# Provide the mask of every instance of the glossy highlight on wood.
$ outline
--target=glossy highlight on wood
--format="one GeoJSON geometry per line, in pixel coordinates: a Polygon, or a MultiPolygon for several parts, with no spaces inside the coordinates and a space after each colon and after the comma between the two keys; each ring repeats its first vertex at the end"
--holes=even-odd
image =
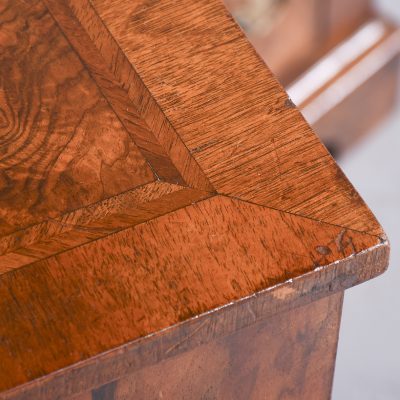
{"type": "MultiPolygon", "coordinates": [[[[290,325],[289,338],[300,347],[288,353],[301,355],[290,380],[296,383],[303,364],[314,360],[307,348],[308,339],[320,347],[327,334],[326,358],[319,350],[315,358],[326,373],[319,383],[324,397],[330,390],[343,290],[383,273],[387,266],[390,247],[378,222],[244,37],[220,1],[185,0],[183,8],[174,1],[35,0],[31,2],[7,1],[1,9],[0,97],[2,146],[0,204],[1,226],[0,249],[0,399],[132,399],[133,394],[155,397],[153,374],[176,360],[182,369],[191,355],[218,347],[214,358],[199,360],[199,369],[211,371],[227,362],[223,355],[237,347],[239,352],[226,376],[216,374],[216,398],[233,397],[226,380],[257,368],[270,371],[275,393],[286,392],[281,380],[272,378],[276,364],[263,363],[254,349],[268,337],[278,342],[281,330],[290,325]],[[246,362],[243,357],[246,350],[255,354],[246,362]]],[[[243,378],[251,399],[261,397],[265,390],[255,372],[243,378]]],[[[186,393],[184,386],[173,388],[167,384],[159,389],[171,396],[186,393]]],[[[288,393],[288,397],[312,390],[306,381],[303,387],[288,393]]],[[[194,389],[191,396],[204,395],[194,389]]]]}

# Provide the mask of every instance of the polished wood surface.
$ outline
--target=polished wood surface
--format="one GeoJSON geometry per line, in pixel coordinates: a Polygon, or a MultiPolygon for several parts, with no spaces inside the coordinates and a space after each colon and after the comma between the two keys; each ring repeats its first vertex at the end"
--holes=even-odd
{"type": "Polygon", "coordinates": [[[2,188],[0,200],[1,218],[0,233],[3,237],[50,219],[54,219],[70,210],[78,209],[154,180],[153,173],[124,129],[75,53],[61,34],[53,20],[44,10],[43,5],[23,6],[18,2],[10,1],[2,4],[3,10],[0,16],[3,26],[1,40],[1,114],[2,118],[1,153],[1,180],[2,188]],[[103,121],[101,126],[96,125],[98,120],[103,121]]]}
{"type": "MultiPolygon", "coordinates": [[[[93,77],[111,106],[129,134],[145,156],[158,178],[177,184],[185,184],[205,190],[213,190],[207,178],[191,156],[168,119],[152,96],[143,80],[119,46],[120,44],[113,37],[99,18],[96,11],[87,0],[72,0],[68,1],[50,0],[44,0],[53,15],[60,24],[66,36],[88,67],[93,77]]],[[[107,10],[114,5],[105,3],[107,10]]],[[[119,7],[125,7],[122,3],[119,7]]]]}
{"type": "MultiPolygon", "coordinates": [[[[0,375],[8,377],[5,382],[17,384],[61,368],[132,340],[140,338],[224,305],[229,301],[240,300],[264,289],[308,273],[313,273],[313,280],[323,282],[326,271],[320,266],[329,265],[341,258],[345,259],[368,248],[379,245],[380,241],[377,237],[310,220],[222,196],[216,196],[211,199],[166,215],[149,222],[70,251],[4,276],[0,293],[1,303],[8,310],[0,318],[1,335],[18,336],[19,341],[6,343],[2,349],[0,375]],[[46,310],[34,309],[36,332],[29,329],[32,307],[29,298],[36,299],[37,304],[50,304],[46,310]],[[283,243],[287,243],[285,251],[280,250],[283,243]],[[7,323],[13,315],[12,327],[7,323]],[[38,371],[38,359],[41,367],[38,371]]],[[[293,303],[301,294],[289,283],[287,288],[276,290],[278,308],[285,303],[288,295],[293,303]]],[[[343,289],[357,279],[353,273],[349,281],[345,281],[346,271],[342,271],[343,289]]],[[[374,276],[375,270],[363,271],[374,276]]]]}
{"type": "MultiPolygon", "coordinates": [[[[37,0],[29,3],[9,0],[0,11],[4,34],[0,34],[2,87],[0,101],[3,120],[1,135],[5,138],[0,200],[4,233],[0,239],[0,399],[59,399],[80,396],[112,400],[117,390],[112,383],[132,374],[130,385],[136,385],[138,375],[175,356],[185,358],[184,353],[215,342],[245,329],[256,338],[254,323],[265,321],[271,342],[285,323],[293,324],[293,335],[302,327],[295,311],[298,307],[309,323],[303,334],[320,341],[319,321],[332,307],[332,325],[326,359],[318,361],[332,375],[338,325],[338,308],[343,290],[382,273],[388,264],[389,245],[377,221],[220,2],[185,0],[185,8],[173,1],[37,0]],[[335,294],[332,301],[318,299],[335,294]]],[[[211,360],[200,368],[218,368],[211,360]]],[[[324,396],[330,391],[328,379],[323,390],[324,396]]],[[[274,390],[284,390],[278,380],[274,390]]],[[[257,394],[266,389],[253,387],[257,394]]],[[[231,374],[240,373],[233,365],[231,374]]],[[[272,363],[261,368],[275,368],[272,363]]],[[[313,358],[308,354],[303,363],[313,358]]]]}
{"type": "MultiPolygon", "coordinates": [[[[100,18],[141,77],[170,122],[175,126],[182,140],[218,192],[260,204],[354,229],[379,234],[380,227],[326,151],[270,72],[265,67],[223,6],[214,3],[188,2],[186,15],[180,15],[178,10],[168,2],[149,5],[122,0],[110,2],[92,1],[100,18]],[[171,28],[171,21],[176,19],[177,12],[180,21],[171,28]],[[208,29],[203,33],[205,24],[208,29]]],[[[70,6],[70,12],[80,14],[80,10],[70,6]]]]}
{"type": "MultiPolygon", "coordinates": [[[[190,175],[196,182],[188,181],[201,190],[192,190],[180,177],[179,173],[157,143],[153,143],[154,137],[136,128],[141,121],[125,107],[124,111],[132,117],[129,122],[111,108],[109,98],[105,97],[71,47],[41,1],[34,2],[29,6],[22,2],[8,1],[1,16],[6,27],[2,40],[2,65],[3,85],[2,108],[3,124],[1,169],[3,189],[0,198],[0,262],[0,274],[9,270],[90,241],[127,227],[209,196],[203,189],[212,190],[195,162],[180,151],[177,139],[164,134],[171,154],[182,163],[185,176],[190,175]],[[162,178],[168,178],[165,183],[158,182],[162,178]],[[29,27],[18,33],[25,24],[29,27]],[[133,137],[129,126],[136,132],[133,137]]],[[[166,122],[154,120],[153,109],[150,105],[148,111],[156,128],[162,129],[166,122]]]]}

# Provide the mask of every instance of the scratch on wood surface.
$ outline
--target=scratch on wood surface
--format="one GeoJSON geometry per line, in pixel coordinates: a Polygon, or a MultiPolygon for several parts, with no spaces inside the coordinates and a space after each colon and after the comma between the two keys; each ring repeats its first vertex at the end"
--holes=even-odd
{"type": "Polygon", "coordinates": [[[190,340],[193,336],[195,336],[197,332],[201,330],[204,326],[206,326],[209,322],[210,321],[206,320],[198,326],[191,334],[185,337],[177,343],[168,349],[166,350],[165,355],[167,355],[171,352],[178,348],[186,342],[190,340]]]}
{"type": "Polygon", "coordinates": [[[251,305],[252,304],[247,304],[247,308],[249,312],[253,318],[254,321],[258,320],[257,319],[257,317],[251,305]]]}
{"type": "Polygon", "coordinates": [[[192,149],[191,151],[192,155],[194,153],[202,152],[201,151],[213,146],[218,142],[216,140],[212,140],[212,141],[207,142],[203,144],[192,149]]]}

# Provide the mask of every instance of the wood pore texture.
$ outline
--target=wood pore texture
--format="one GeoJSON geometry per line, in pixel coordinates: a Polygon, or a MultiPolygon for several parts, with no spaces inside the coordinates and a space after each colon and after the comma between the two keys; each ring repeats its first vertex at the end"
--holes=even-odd
{"type": "Polygon", "coordinates": [[[156,398],[157,379],[173,374],[174,378],[161,389],[171,398],[237,398],[263,398],[267,384],[272,397],[306,398],[314,381],[321,399],[329,397],[343,290],[381,274],[388,265],[389,246],[380,225],[236,25],[220,1],[176,1],[114,0],[4,0],[0,5],[0,395],[0,399],[112,399],[156,398]],[[189,368],[188,373],[199,378],[191,387],[184,386],[179,377],[196,354],[204,357],[198,363],[201,373],[189,368]],[[215,385],[208,394],[202,382],[215,368],[215,385]],[[278,371],[294,362],[287,386],[278,371]],[[234,394],[235,385],[228,383],[241,380],[248,395],[234,394]],[[286,337],[289,344],[288,353],[281,352],[286,337]],[[267,351],[275,358],[263,363],[267,351]],[[225,376],[220,369],[230,364],[225,376]],[[304,370],[305,363],[317,363],[304,370]],[[182,372],[172,373],[178,364],[182,372]]]}

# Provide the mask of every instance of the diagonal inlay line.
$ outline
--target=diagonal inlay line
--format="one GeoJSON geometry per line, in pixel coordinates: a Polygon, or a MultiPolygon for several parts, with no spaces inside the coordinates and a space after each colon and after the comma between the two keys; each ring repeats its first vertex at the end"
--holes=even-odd
{"type": "Polygon", "coordinates": [[[208,192],[157,181],[142,186],[91,205],[29,227],[0,238],[0,275],[21,267],[74,248],[152,219],[209,197],[213,195],[208,192]]]}
{"type": "Polygon", "coordinates": [[[79,55],[112,108],[158,177],[170,183],[183,185],[201,190],[214,191],[207,177],[194,159],[145,85],[141,78],[120,48],[99,17],[88,0],[43,0],[53,17],[72,46],[79,55]]]}

